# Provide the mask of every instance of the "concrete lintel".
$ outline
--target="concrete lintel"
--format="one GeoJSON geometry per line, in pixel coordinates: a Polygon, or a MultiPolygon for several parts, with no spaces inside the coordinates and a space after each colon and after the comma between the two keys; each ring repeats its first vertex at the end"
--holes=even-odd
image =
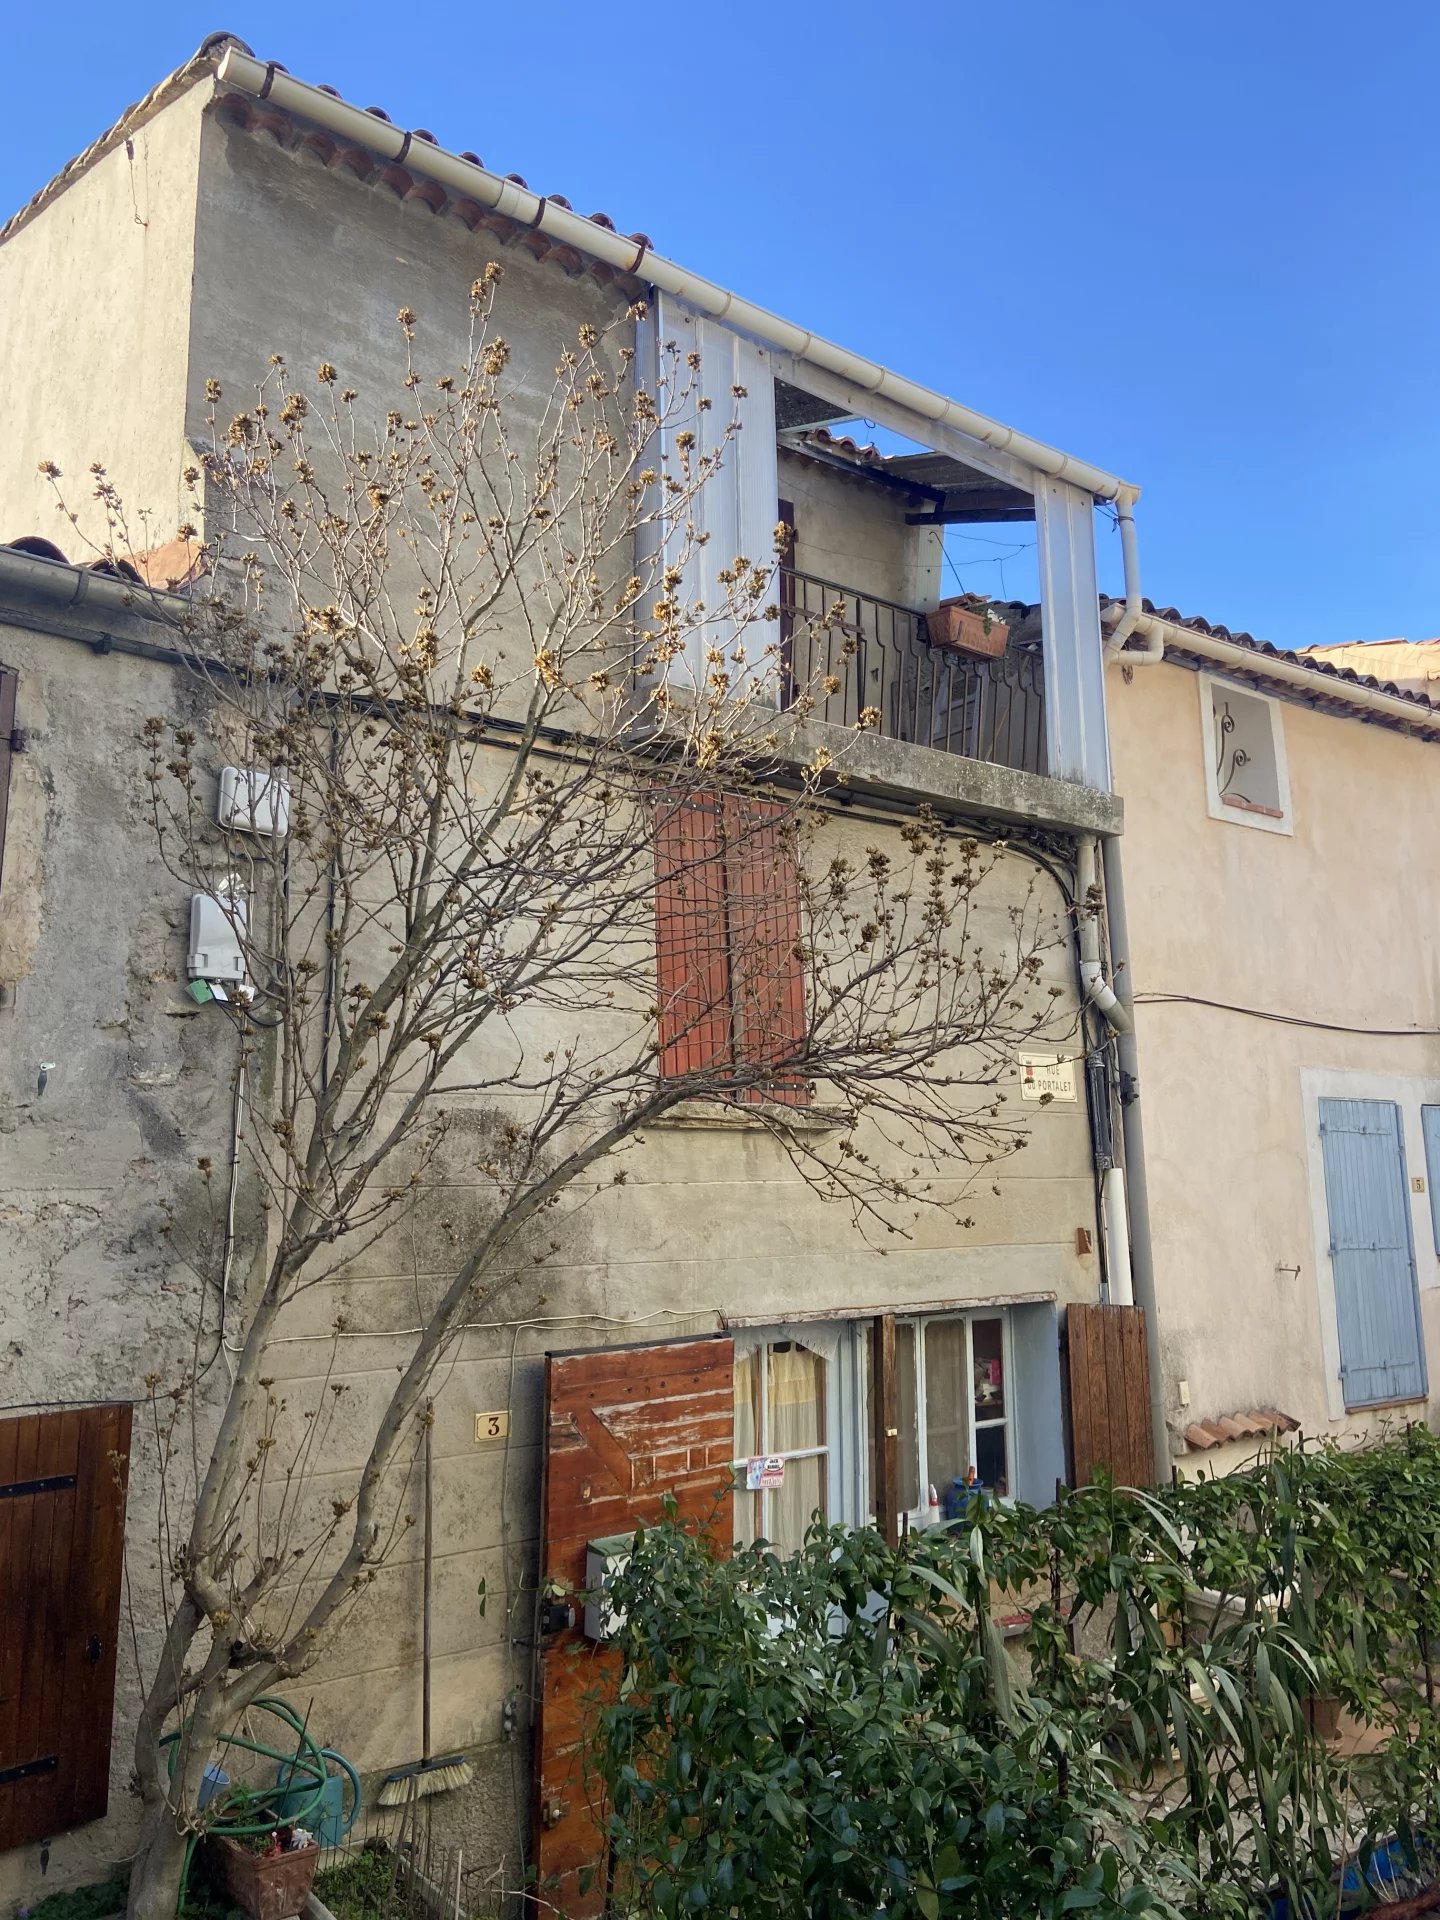
{"type": "Polygon", "coordinates": [[[844,786],[857,794],[872,793],[946,811],[954,810],[1063,831],[1115,836],[1123,831],[1124,808],[1119,796],[1069,782],[824,722],[808,720],[782,736],[780,757],[794,765],[812,764],[817,752],[827,752],[844,786]]]}

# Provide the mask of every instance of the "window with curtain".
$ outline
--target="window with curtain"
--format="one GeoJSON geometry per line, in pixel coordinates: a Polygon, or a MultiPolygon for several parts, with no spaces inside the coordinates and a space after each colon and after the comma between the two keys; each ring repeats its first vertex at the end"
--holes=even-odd
{"type": "Polygon", "coordinates": [[[828,1518],[829,1437],[827,1410],[828,1369],[825,1357],[794,1340],[769,1342],[734,1360],[737,1493],[735,1497],[736,1533],[742,1545],[763,1538],[782,1553],[797,1550],[816,1511],[828,1518]],[[744,1473],[751,1457],[777,1456],[785,1462],[782,1486],[747,1492],[744,1473]]]}
{"type": "Polygon", "coordinates": [[[918,1525],[930,1518],[932,1487],[942,1516],[948,1515],[969,1481],[1001,1498],[1009,1495],[1013,1475],[1011,1385],[1006,1322],[1000,1314],[903,1319],[896,1322],[896,1423],[898,1427],[899,1503],[918,1525]]]}

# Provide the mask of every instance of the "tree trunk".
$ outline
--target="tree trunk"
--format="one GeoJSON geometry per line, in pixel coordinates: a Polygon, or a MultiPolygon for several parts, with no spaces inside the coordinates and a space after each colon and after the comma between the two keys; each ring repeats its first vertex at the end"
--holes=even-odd
{"type": "Polygon", "coordinates": [[[185,1860],[187,1836],[178,1828],[173,1811],[164,1799],[147,1807],[142,1825],[140,1845],[132,1866],[127,1905],[127,1920],[174,1920],[179,1902],[181,1877],[185,1860]]]}

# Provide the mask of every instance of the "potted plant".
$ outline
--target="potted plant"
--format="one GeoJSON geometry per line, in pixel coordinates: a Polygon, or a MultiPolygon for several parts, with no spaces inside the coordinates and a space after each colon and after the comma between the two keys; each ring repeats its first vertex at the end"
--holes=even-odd
{"type": "Polygon", "coordinates": [[[998,618],[991,604],[980,595],[962,594],[942,601],[926,618],[928,637],[933,647],[978,657],[997,658],[1004,654],[1009,638],[1009,624],[998,618]]]}
{"type": "Polygon", "coordinates": [[[209,1836],[212,1863],[227,1895],[253,1920],[291,1920],[302,1912],[313,1882],[321,1848],[303,1829],[282,1825],[270,1831],[236,1838],[216,1831],[209,1836]]]}

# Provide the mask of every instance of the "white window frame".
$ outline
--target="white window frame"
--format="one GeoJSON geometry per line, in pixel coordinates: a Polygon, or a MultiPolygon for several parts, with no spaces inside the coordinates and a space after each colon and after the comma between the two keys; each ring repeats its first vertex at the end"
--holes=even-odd
{"type": "MultiPolygon", "coordinates": [[[[1013,1315],[1002,1306],[991,1306],[967,1311],[896,1315],[896,1324],[915,1327],[917,1335],[914,1351],[916,1372],[915,1393],[917,1428],[917,1457],[920,1464],[918,1492],[920,1505],[908,1511],[911,1527],[928,1525],[927,1384],[924,1356],[924,1329],[935,1324],[960,1322],[965,1325],[967,1443],[972,1464],[976,1456],[976,1433],[982,1428],[1004,1427],[1006,1443],[1006,1485],[1013,1490],[1016,1472],[1015,1447],[1017,1409],[1014,1396],[1016,1380],[1013,1350],[1013,1315]],[[1004,1420],[980,1421],[976,1418],[974,1387],[975,1372],[973,1327],[976,1320],[1000,1320],[1002,1331],[1002,1362],[1007,1411],[1004,1420]]],[[[943,1516],[945,1490],[937,1488],[943,1516]]],[[[1014,1499],[1013,1491],[1002,1498],[1008,1503],[1014,1499]]]]}
{"type": "Polygon", "coordinates": [[[1293,837],[1294,830],[1289,779],[1280,701],[1256,689],[1220,675],[1202,672],[1196,676],[1199,689],[1203,755],[1208,813],[1211,818],[1265,832],[1293,837]],[[1216,701],[1230,691],[1262,705],[1268,710],[1277,794],[1280,804],[1280,818],[1227,803],[1221,794],[1216,759],[1216,701]]]}
{"type": "MultiPolygon", "coordinates": [[[[815,1353],[825,1361],[825,1445],[780,1453],[785,1460],[826,1457],[825,1489],[827,1522],[858,1525],[865,1514],[865,1434],[863,1423],[866,1402],[861,1390],[860,1352],[866,1343],[861,1336],[864,1324],[850,1319],[744,1328],[745,1352],[763,1356],[774,1343],[792,1343],[815,1353]]],[[[768,1423],[768,1366],[759,1365],[759,1430],[756,1436],[763,1457],[768,1423]]],[[[735,1499],[755,1498],[744,1487],[743,1474],[750,1455],[732,1460],[732,1467],[741,1477],[735,1499]]],[[[769,1493],[761,1490],[759,1537],[770,1538],[764,1524],[768,1513],[769,1493]]]]}

